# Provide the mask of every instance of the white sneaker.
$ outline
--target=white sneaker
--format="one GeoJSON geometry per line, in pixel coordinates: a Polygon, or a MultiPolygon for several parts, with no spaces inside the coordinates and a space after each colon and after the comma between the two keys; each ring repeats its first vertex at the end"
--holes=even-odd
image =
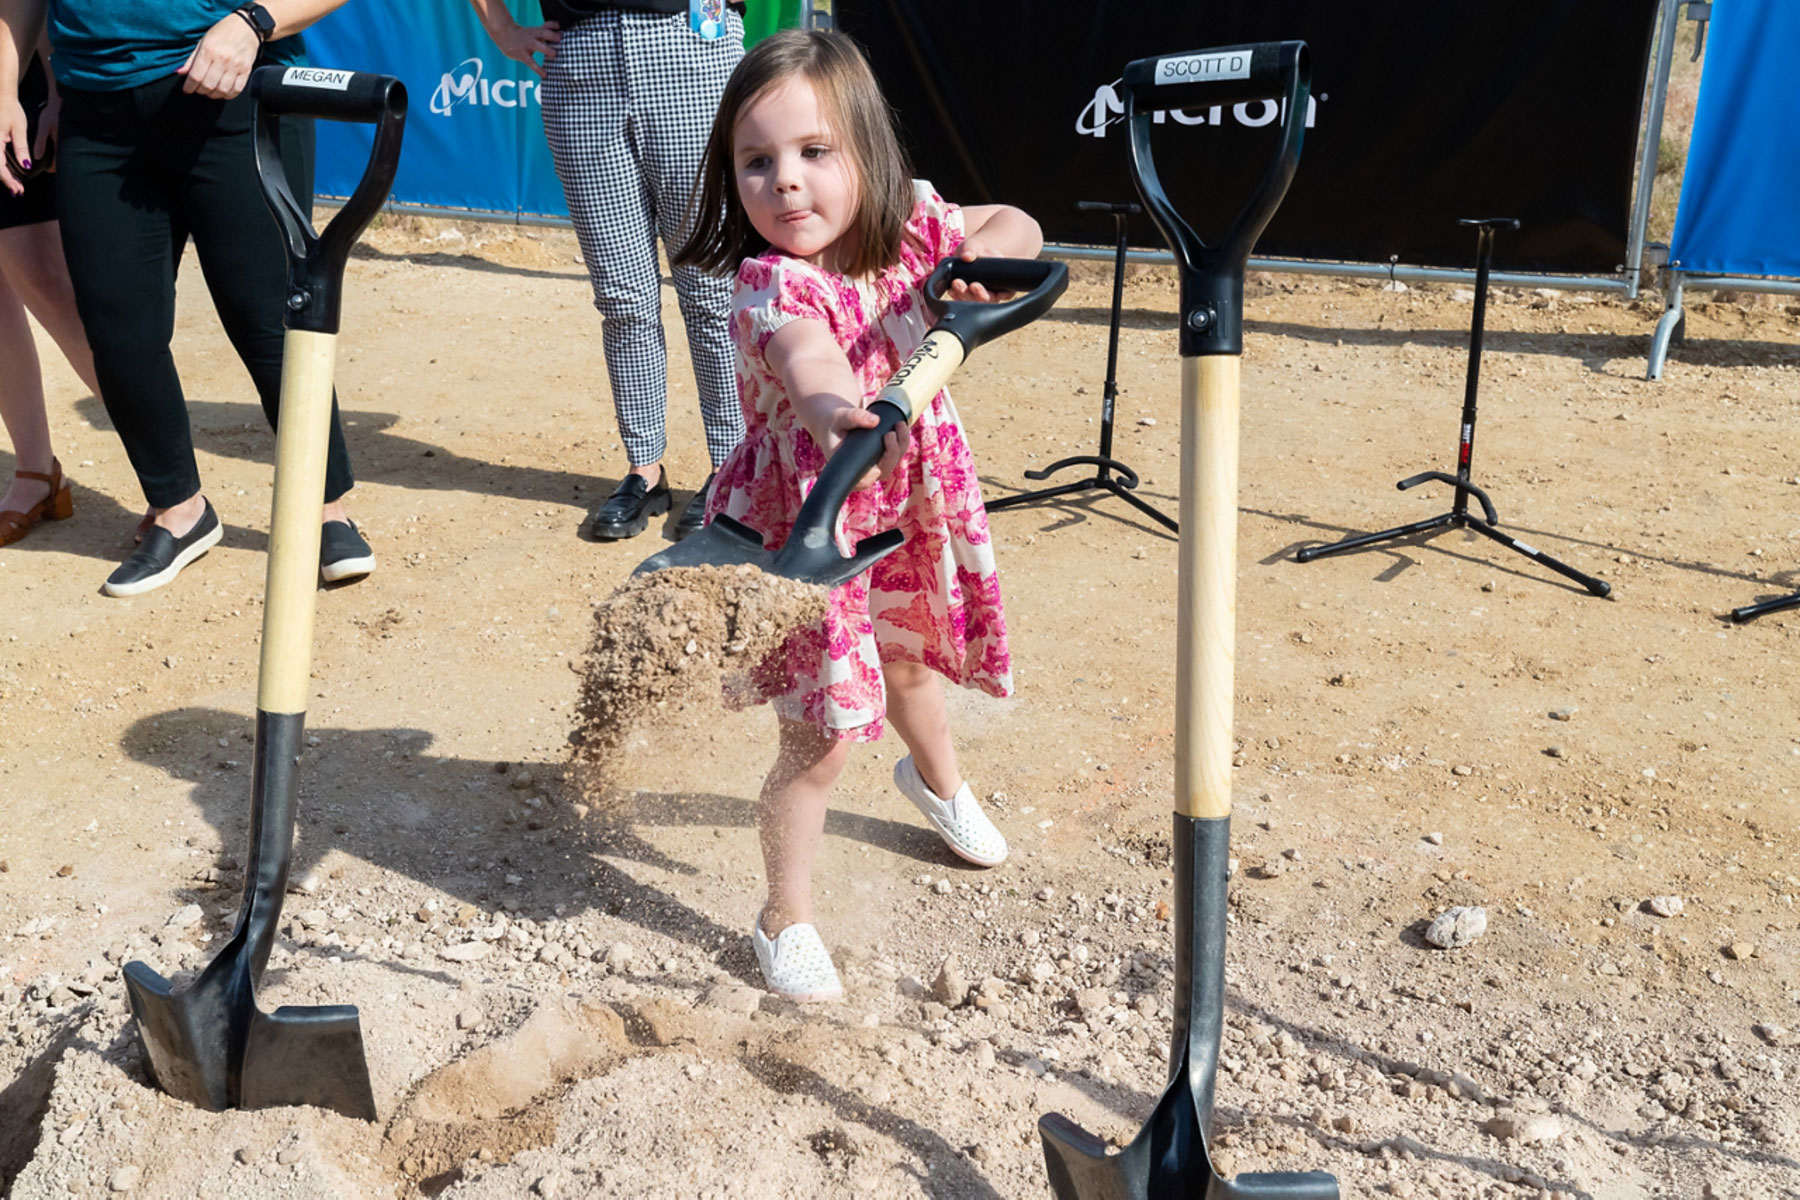
{"type": "Polygon", "coordinates": [[[964,782],[954,797],[946,801],[930,790],[909,755],[899,760],[892,774],[896,785],[924,815],[954,853],[965,860],[979,866],[995,866],[1004,861],[1009,853],[1006,840],[981,809],[968,785],[964,782]]]}
{"type": "Polygon", "coordinates": [[[767,986],[771,992],[790,1000],[803,1003],[842,1000],[843,989],[830,956],[813,924],[790,924],[773,941],[763,933],[760,912],[752,930],[753,946],[767,986]]]}

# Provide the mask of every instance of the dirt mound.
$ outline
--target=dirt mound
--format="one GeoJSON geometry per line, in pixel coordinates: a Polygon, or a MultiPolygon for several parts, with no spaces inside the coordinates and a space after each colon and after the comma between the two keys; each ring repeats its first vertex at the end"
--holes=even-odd
{"type": "Polygon", "coordinates": [[[604,800],[620,755],[631,734],[651,715],[669,716],[706,705],[716,711],[722,688],[748,687],[750,673],[781,648],[793,632],[821,620],[829,595],[825,589],[767,573],[749,564],[730,567],[678,567],[632,576],[595,610],[593,642],[589,648],[577,716],[578,778],[588,796],[604,800]]]}

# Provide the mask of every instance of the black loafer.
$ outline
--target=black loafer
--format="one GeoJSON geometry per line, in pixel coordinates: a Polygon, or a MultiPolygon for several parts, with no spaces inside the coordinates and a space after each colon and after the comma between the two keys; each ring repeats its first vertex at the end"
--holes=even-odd
{"type": "Polygon", "coordinates": [[[202,515],[188,533],[178,538],[162,526],[152,525],[144,535],[141,544],[108,578],[102,586],[103,594],[115,597],[133,596],[156,589],[172,581],[185,567],[219,542],[222,536],[222,526],[210,502],[206,500],[202,515]]]}
{"type": "Polygon", "coordinates": [[[618,540],[635,536],[646,529],[650,517],[668,512],[672,503],[666,472],[660,472],[657,484],[651,487],[641,475],[628,474],[611,495],[590,515],[590,536],[597,540],[618,540]]]}
{"type": "Polygon", "coordinates": [[[335,583],[368,575],[375,569],[376,561],[372,549],[352,521],[325,521],[321,528],[320,573],[326,583],[335,583]]]}
{"type": "Polygon", "coordinates": [[[713,483],[716,477],[716,472],[708,475],[700,489],[694,493],[678,518],[675,528],[675,539],[678,541],[700,530],[705,525],[705,516],[713,483]]]}

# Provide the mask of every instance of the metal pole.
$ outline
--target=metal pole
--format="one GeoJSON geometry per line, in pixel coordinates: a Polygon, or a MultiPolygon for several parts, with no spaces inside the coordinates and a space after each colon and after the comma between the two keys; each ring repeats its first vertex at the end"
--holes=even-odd
{"type": "Polygon", "coordinates": [[[1659,19],[1657,61],[1650,94],[1650,105],[1639,166],[1634,210],[1628,237],[1628,255],[1625,270],[1627,299],[1634,299],[1638,296],[1648,220],[1659,155],[1666,97],[1671,74],[1679,5],[1687,0],[1663,0],[1659,19]]]}

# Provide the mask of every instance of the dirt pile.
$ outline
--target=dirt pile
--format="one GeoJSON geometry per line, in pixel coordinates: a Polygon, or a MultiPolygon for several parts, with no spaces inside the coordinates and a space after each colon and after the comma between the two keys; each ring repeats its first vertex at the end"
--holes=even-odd
{"type": "Polygon", "coordinates": [[[629,577],[595,612],[593,641],[588,651],[577,717],[577,777],[586,795],[602,800],[611,786],[620,755],[634,731],[652,714],[664,717],[719,703],[722,690],[748,689],[752,672],[785,644],[794,632],[821,620],[829,597],[826,589],[769,574],[748,563],[729,567],[676,567],[629,577]]]}

